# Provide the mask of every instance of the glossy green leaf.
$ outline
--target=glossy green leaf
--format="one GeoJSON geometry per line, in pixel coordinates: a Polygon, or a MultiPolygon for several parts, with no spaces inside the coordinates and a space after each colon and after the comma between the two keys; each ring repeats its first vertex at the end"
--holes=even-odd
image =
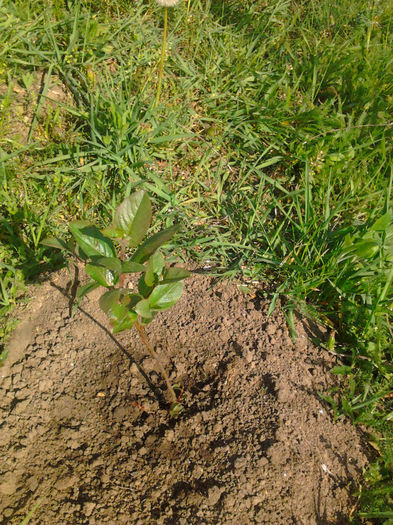
{"type": "Polygon", "coordinates": [[[131,259],[135,262],[142,263],[149,259],[150,256],[162,245],[168,241],[180,230],[181,226],[177,224],[159,232],[151,237],[144,243],[140,246],[131,259]]]}
{"type": "Polygon", "coordinates": [[[145,298],[149,295],[153,288],[154,287],[146,285],[144,278],[144,275],[142,275],[139,280],[138,283],[138,290],[141,295],[145,298]]]}
{"type": "Polygon", "coordinates": [[[119,276],[111,270],[98,265],[89,263],[85,268],[87,274],[99,284],[105,287],[109,287],[113,286],[118,282],[119,276]]]}
{"type": "Polygon", "coordinates": [[[116,230],[121,230],[128,239],[131,247],[136,247],[142,240],[146,234],[150,225],[152,216],[151,202],[146,192],[142,191],[137,191],[128,197],[120,204],[116,210],[114,218],[113,225],[116,230]]]}
{"type": "Polygon", "coordinates": [[[144,265],[128,260],[123,262],[122,267],[121,273],[132,273],[145,272],[146,269],[144,265]]]}
{"type": "Polygon", "coordinates": [[[120,299],[120,303],[128,307],[128,309],[133,309],[137,303],[143,299],[141,295],[132,293],[125,293],[120,299]]]}
{"type": "Polygon", "coordinates": [[[77,293],[76,295],[78,299],[82,299],[82,298],[96,289],[100,286],[100,284],[93,280],[88,283],[78,288],[77,293]]]}
{"type": "Polygon", "coordinates": [[[118,239],[123,237],[123,231],[114,227],[115,226],[110,225],[103,229],[101,232],[103,235],[112,239],[118,239]]]}
{"type": "Polygon", "coordinates": [[[121,302],[121,292],[117,289],[115,290],[110,290],[102,295],[99,302],[101,308],[108,316],[114,333],[116,333],[130,328],[137,319],[137,314],[126,306],[121,302]]]}
{"type": "Polygon", "coordinates": [[[159,251],[156,251],[150,258],[147,263],[145,277],[145,282],[147,286],[152,286],[158,282],[158,277],[160,276],[165,265],[165,261],[164,258],[159,251]]]}
{"type": "Polygon", "coordinates": [[[93,260],[94,264],[105,267],[106,268],[111,270],[116,273],[121,273],[122,271],[122,265],[120,260],[114,257],[99,257],[95,258],[94,256],[93,260]]]}
{"type": "Polygon", "coordinates": [[[136,322],[137,318],[138,317],[136,313],[131,311],[128,311],[126,315],[122,318],[119,320],[115,322],[111,322],[113,329],[113,333],[117,333],[131,328],[134,323],[136,322]]]}
{"type": "Polygon", "coordinates": [[[139,301],[135,307],[135,311],[143,318],[150,319],[153,317],[153,312],[151,309],[149,299],[141,299],[143,300],[139,301]]]}
{"type": "Polygon", "coordinates": [[[161,284],[165,284],[167,283],[174,282],[185,279],[191,275],[190,272],[185,269],[176,267],[171,267],[166,270],[164,274],[164,278],[161,284]]]}
{"type": "Polygon", "coordinates": [[[102,256],[107,257],[116,257],[116,252],[111,240],[106,237],[94,226],[82,221],[76,221],[69,224],[69,228],[77,243],[87,256],[92,257],[102,256]]]}
{"type": "Polygon", "coordinates": [[[175,304],[180,297],[182,293],[184,285],[184,281],[179,281],[172,283],[159,285],[154,288],[149,297],[150,304],[151,308],[159,310],[164,310],[170,307],[175,304]]]}
{"type": "Polygon", "coordinates": [[[93,280],[88,283],[78,288],[76,295],[76,301],[73,303],[71,313],[71,317],[73,317],[81,302],[83,298],[84,297],[96,289],[100,286],[99,283],[98,283],[93,280]]]}
{"type": "Polygon", "coordinates": [[[153,316],[150,318],[143,318],[141,317],[140,319],[142,323],[142,324],[146,325],[152,322],[156,314],[156,312],[153,312],[153,316]]]}
{"type": "Polygon", "coordinates": [[[106,292],[100,297],[99,304],[102,310],[110,317],[116,317],[118,312],[117,305],[125,307],[124,305],[120,305],[119,301],[120,297],[120,290],[116,289],[112,290],[106,292]]]}
{"type": "Polygon", "coordinates": [[[45,238],[39,243],[41,244],[50,247],[62,250],[64,250],[70,253],[74,254],[74,252],[73,247],[71,243],[67,243],[64,241],[58,238],[45,238]]]}

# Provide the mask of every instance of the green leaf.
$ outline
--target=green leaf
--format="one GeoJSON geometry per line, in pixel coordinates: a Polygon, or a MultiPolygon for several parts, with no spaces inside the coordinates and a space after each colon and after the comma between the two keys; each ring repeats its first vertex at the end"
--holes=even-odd
{"type": "Polygon", "coordinates": [[[177,418],[184,409],[183,405],[180,403],[176,401],[177,402],[173,402],[170,407],[170,416],[174,418],[177,418]]]}
{"type": "Polygon", "coordinates": [[[331,370],[332,373],[336,375],[344,375],[348,374],[352,372],[352,368],[349,366],[343,365],[340,365],[336,366],[332,369],[331,370]]]}
{"type": "Polygon", "coordinates": [[[355,252],[358,257],[363,258],[370,258],[374,256],[378,251],[379,250],[379,246],[377,242],[373,241],[369,240],[371,241],[362,241],[355,243],[353,247],[355,252]]]}
{"type": "Polygon", "coordinates": [[[150,319],[153,317],[154,313],[151,309],[149,299],[141,299],[143,300],[139,301],[135,307],[135,311],[143,318],[150,319]]]}
{"type": "Polygon", "coordinates": [[[123,262],[122,266],[121,273],[132,273],[145,272],[146,270],[145,266],[141,264],[129,260],[123,262]]]}
{"type": "Polygon", "coordinates": [[[162,282],[159,284],[164,284],[177,281],[182,280],[190,276],[190,272],[182,268],[175,267],[171,267],[166,270],[164,274],[164,278],[162,282]]]}
{"type": "Polygon", "coordinates": [[[125,305],[120,305],[119,301],[120,297],[120,290],[116,289],[112,290],[106,292],[100,297],[99,304],[102,310],[110,317],[116,317],[118,312],[117,306],[123,306],[125,305]]]}
{"type": "Polygon", "coordinates": [[[149,295],[153,288],[153,286],[150,286],[146,285],[144,278],[144,275],[142,275],[139,280],[138,283],[138,290],[141,295],[145,298],[149,295]]]}
{"type": "Polygon", "coordinates": [[[8,350],[3,350],[0,354],[0,365],[1,367],[3,363],[6,359],[8,355],[8,350]]]}
{"type": "Polygon", "coordinates": [[[39,243],[41,244],[50,247],[62,250],[64,250],[72,254],[74,254],[74,252],[73,247],[71,243],[67,243],[64,241],[58,238],[45,238],[39,243]]]}
{"type": "Polygon", "coordinates": [[[95,264],[88,263],[85,268],[87,274],[99,284],[105,287],[109,287],[113,286],[118,282],[119,276],[111,270],[95,264]]]}
{"type": "Polygon", "coordinates": [[[348,256],[355,255],[361,258],[371,258],[377,253],[379,249],[379,245],[376,241],[372,240],[363,240],[352,244],[344,248],[342,252],[342,256],[348,256]]]}
{"type": "Polygon", "coordinates": [[[98,283],[93,280],[88,283],[78,288],[76,295],[77,300],[73,303],[71,313],[71,317],[73,317],[81,302],[83,298],[84,297],[96,289],[100,286],[99,283],[98,283]]]}
{"type": "Polygon", "coordinates": [[[107,257],[116,257],[116,252],[111,240],[103,236],[103,234],[94,226],[82,221],[76,221],[69,224],[69,228],[77,243],[87,256],[92,257],[102,256],[107,257]]]}
{"type": "Polygon", "coordinates": [[[125,236],[129,239],[129,243],[131,247],[136,247],[142,240],[146,234],[151,222],[152,215],[151,202],[146,192],[142,191],[138,191],[125,199],[116,210],[113,223],[114,228],[123,232],[125,236]]]}
{"type": "Polygon", "coordinates": [[[158,280],[158,276],[160,276],[163,269],[165,265],[165,261],[163,257],[159,251],[157,251],[149,259],[146,267],[146,271],[144,279],[147,286],[153,286],[158,280]]]}
{"type": "Polygon", "coordinates": [[[141,295],[132,293],[127,294],[127,293],[121,297],[120,302],[122,304],[128,308],[129,309],[133,309],[138,302],[142,299],[143,299],[141,295]]]}
{"type": "Polygon", "coordinates": [[[99,302],[101,308],[107,315],[113,328],[113,332],[116,333],[130,328],[137,319],[137,315],[135,311],[130,310],[128,306],[122,304],[122,300],[120,290],[116,289],[117,290],[111,290],[103,294],[100,299],[99,302]]]}
{"type": "Polygon", "coordinates": [[[145,325],[146,325],[152,322],[156,314],[156,312],[154,312],[152,317],[150,318],[142,318],[141,316],[141,322],[145,325]]]}
{"type": "Polygon", "coordinates": [[[136,313],[131,311],[128,311],[126,315],[121,319],[115,322],[111,323],[113,327],[113,333],[117,333],[131,328],[134,323],[136,322],[137,318],[138,317],[136,313]]]}
{"type": "Polygon", "coordinates": [[[95,264],[99,265],[111,270],[116,273],[121,273],[122,271],[122,265],[120,260],[114,257],[99,257],[95,258],[94,256],[93,260],[95,264]]]}
{"type": "Polygon", "coordinates": [[[154,288],[149,297],[150,304],[151,308],[159,310],[164,310],[170,307],[175,304],[180,297],[182,293],[184,285],[184,281],[179,281],[172,283],[159,285],[154,288]]]}
{"type": "Polygon", "coordinates": [[[93,280],[88,283],[78,288],[76,296],[78,299],[82,299],[85,296],[93,291],[99,287],[99,283],[93,280]]]}
{"type": "Polygon", "coordinates": [[[112,239],[116,239],[124,237],[123,236],[123,231],[114,227],[114,226],[109,225],[111,226],[108,226],[102,230],[101,231],[102,234],[112,239]]]}
{"type": "Polygon", "coordinates": [[[373,231],[385,231],[386,229],[390,224],[392,220],[392,215],[391,213],[387,213],[383,215],[371,226],[370,230],[373,231]]]}
{"type": "Polygon", "coordinates": [[[146,261],[159,247],[171,239],[181,228],[180,224],[176,224],[154,235],[141,245],[132,257],[131,259],[135,262],[142,263],[146,261]]]}

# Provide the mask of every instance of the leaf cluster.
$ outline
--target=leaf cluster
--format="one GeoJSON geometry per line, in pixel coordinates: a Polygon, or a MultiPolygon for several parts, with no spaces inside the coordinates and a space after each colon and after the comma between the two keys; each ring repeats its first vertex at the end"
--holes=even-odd
{"type": "Polygon", "coordinates": [[[147,193],[141,190],[136,192],[124,199],[115,212],[112,224],[102,231],[87,221],[73,221],[68,226],[74,240],[66,242],[58,238],[43,239],[42,244],[59,249],[85,262],[86,273],[92,278],[89,282],[79,288],[77,292],[78,303],[88,294],[100,286],[106,288],[99,301],[100,307],[108,317],[114,333],[129,329],[138,319],[143,324],[150,323],[158,312],[166,310],[175,304],[182,294],[185,278],[189,276],[189,272],[182,268],[166,266],[164,257],[159,249],[162,245],[170,240],[180,228],[179,224],[174,225],[155,234],[144,240],[152,221],[152,205],[147,193]],[[124,287],[125,275],[134,273],[140,274],[135,291],[124,287]],[[132,251],[131,255],[125,255],[132,251]]]}

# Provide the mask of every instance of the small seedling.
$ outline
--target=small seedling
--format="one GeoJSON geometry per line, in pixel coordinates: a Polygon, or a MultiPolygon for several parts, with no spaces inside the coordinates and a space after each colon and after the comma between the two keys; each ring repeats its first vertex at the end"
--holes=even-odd
{"type": "Polygon", "coordinates": [[[74,241],[68,242],[54,238],[49,238],[42,241],[44,245],[60,249],[84,262],[86,272],[92,279],[77,290],[77,305],[89,293],[101,286],[106,289],[99,300],[99,305],[108,317],[114,334],[135,326],[144,345],[155,360],[165,380],[171,399],[170,414],[176,417],[183,409],[158,355],[149,341],[144,327],[153,320],[156,314],[173,306],[181,296],[184,285],[184,279],[190,275],[187,270],[177,267],[168,267],[159,248],[173,237],[180,228],[178,224],[165,229],[143,241],[151,224],[152,216],[151,202],[145,191],[138,191],[125,199],[117,208],[111,225],[101,231],[93,225],[84,221],[76,221],[68,225],[74,241]],[[140,274],[135,289],[125,288],[125,275],[134,273],[140,274]]]}

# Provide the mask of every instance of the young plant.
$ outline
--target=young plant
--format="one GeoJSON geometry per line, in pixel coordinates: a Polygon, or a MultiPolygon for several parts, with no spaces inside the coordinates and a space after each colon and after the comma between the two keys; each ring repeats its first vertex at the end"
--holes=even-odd
{"type": "Polygon", "coordinates": [[[82,298],[100,286],[106,289],[99,300],[99,305],[109,318],[113,333],[121,332],[135,326],[142,341],[149,353],[155,360],[165,380],[171,399],[171,416],[177,416],[183,409],[170,382],[167,374],[144,329],[145,325],[151,322],[156,314],[169,308],[177,302],[183,291],[184,279],[190,275],[188,271],[182,268],[166,266],[164,257],[158,248],[171,239],[180,228],[179,224],[169,227],[143,241],[151,224],[152,216],[151,201],[145,191],[137,191],[125,199],[117,208],[111,225],[101,231],[93,225],[84,221],[76,221],[68,225],[74,241],[67,243],[60,239],[51,238],[41,241],[44,245],[60,249],[85,262],[85,269],[91,280],[77,290],[78,305],[82,298]],[[124,287],[126,274],[140,274],[135,290],[124,287]]]}

